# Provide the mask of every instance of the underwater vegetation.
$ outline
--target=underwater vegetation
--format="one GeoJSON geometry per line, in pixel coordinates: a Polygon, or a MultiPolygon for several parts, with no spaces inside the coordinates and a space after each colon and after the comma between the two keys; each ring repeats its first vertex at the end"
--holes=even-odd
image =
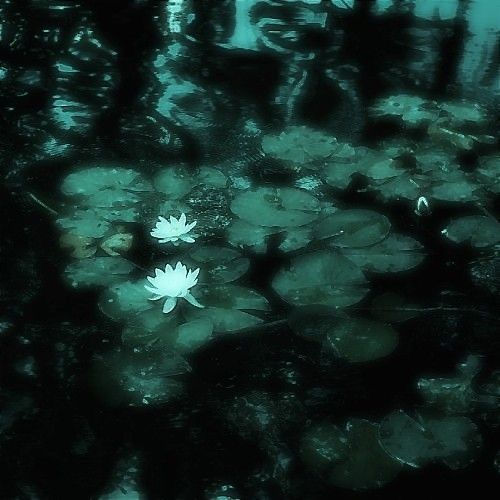
{"type": "MultiPolygon", "coordinates": [[[[244,499],[403,498],[410,489],[420,495],[476,494],[498,482],[500,471],[500,202],[500,164],[498,100],[465,90],[438,65],[454,58],[452,43],[466,14],[449,24],[439,18],[421,19],[402,1],[377,16],[359,2],[260,0],[191,2],[187,0],[111,2],[28,1],[17,4],[7,0],[0,7],[0,75],[2,179],[0,197],[5,232],[0,243],[2,278],[0,285],[0,499],[244,499]],[[451,54],[435,52],[438,40],[451,54]]],[[[495,59],[480,78],[491,83],[495,59]]]]}

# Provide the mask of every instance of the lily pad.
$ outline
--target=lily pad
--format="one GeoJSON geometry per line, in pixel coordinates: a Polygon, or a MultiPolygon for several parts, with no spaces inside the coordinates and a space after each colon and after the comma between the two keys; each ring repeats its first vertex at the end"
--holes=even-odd
{"type": "Polygon", "coordinates": [[[241,256],[239,252],[230,248],[211,246],[199,247],[188,253],[189,258],[193,260],[197,266],[200,266],[201,270],[199,284],[212,283],[227,283],[236,280],[247,272],[250,264],[249,259],[241,256]]]}
{"type": "Polygon", "coordinates": [[[285,300],[295,306],[308,305],[329,305],[335,307],[345,307],[359,302],[367,292],[367,282],[365,277],[358,266],[338,252],[333,251],[320,251],[300,256],[293,259],[289,268],[279,270],[272,283],[273,289],[285,300]]]}
{"type": "Polygon", "coordinates": [[[361,318],[357,319],[351,318],[347,318],[338,320],[327,334],[326,341],[326,345],[331,349],[339,356],[346,359],[351,362],[365,362],[370,361],[387,356],[394,351],[398,343],[398,334],[391,326],[384,323],[361,318]]]}
{"type": "Polygon", "coordinates": [[[130,262],[120,257],[93,257],[73,262],[67,266],[64,272],[66,278],[73,288],[78,288],[88,286],[107,286],[119,280],[123,280],[123,277],[129,274],[135,268],[130,262]]]}
{"type": "Polygon", "coordinates": [[[90,206],[99,207],[110,207],[116,205],[125,205],[137,202],[139,199],[135,193],[151,191],[151,187],[149,183],[143,179],[139,172],[117,166],[111,166],[107,167],[99,166],[91,166],[68,175],[64,180],[61,188],[64,194],[71,196],[77,196],[84,197],[90,206]]]}
{"type": "Polygon", "coordinates": [[[481,448],[482,442],[477,426],[467,417],[457,416],[434,417],[419,415],[414,419],[400,409],[390,414],[381,422],[379,436],[382,447],[396,460],[404,464],[414,467],[421,467],[431,462],[442,462],[454,469],[464,468],[474,461],[478,456],[481,448]]]}
{"type": "Polygon", "coordinates": [[[265,153],[276,158],[298,164],[301,166],[308,163],[323,160],[334,154],[339,147],[336,139],[322,132],[303,126],[291,126],[278,135],[268,135],[263,137],[262,144],[262,148],[265,153]]]}
{"type": "Polygon", "coordinates": [[[419,265],[425,259],[425,253],[421,244],[413,238],[396,233],[392,233],[384,240],[374,245],[360,249],[343,249],[343,252],[347,257],[361,268],[367,271],[381,273],[407,271],[419,265]]]}
{"type": "Polygon", "coordinates": [[[56,220],[58,226],[74,235],[92,238],[100,238],[104,236],[111,226],[110,222],[102,218],[101,214],[90,209],[83,210],[77,210],[72,214],[66,217],[60,218],[56,220]]]}
{"type": "Polygon", "coordinates": [[[121,283],[112,286],[102,294],[99,300],[99,306],[102,312],[112,319],[120,321],[147,310],[153,308],[153,303],[149,299],[152,295],[144,287],[148,282],[143,279],[136,281],[128,281],[121,283]]]}
{"type": "Polygon", "coordinates": [[[379,424],[360,419],[353,419],[346,424],[345,433],[348,449],[346,459],[334,464],[329,473],[329,481],[335,486],[352,490],[367,490],[379,488],[390,482],[398,475],[402,468],[401,464],[392,458],[380,445],[378,439],[379,424]]]}
{"type": "Polygon", "coordinates": [[[251,190],[238,194],[231,204],[231,211],[236,215],[248,223],[268,227],[278,226],[283,227],[292,227],[305,225],[316,219],[320,211],[320,205],[318,199],[306,191],[292,188],[260,188],[251,190]]]}
{"type": "Polygon", "coordinates": [[[349,210],[340,210],[320,221],[315,227],[314,233],[317,238],[324,239],[329,238],[331,246],[342,247],[366,247],[382,241],[389,233],[391,226],[390,222],[387,217],[374,211],[359,209],[353,209],[349,210]]]}
{"type": "Polygon", "coordinates": [[[251,224],[239,219],[235,219],[226,229],[228,242],[235,247],[243,248],[247,248],[257,253],[265,253],[267,250],[267,245],[266,238],[270,235],[276,232],[276,229],[251,224]]]}
{"type": "Polygon", "coordinates": [[[219,285],[201,286],[193,289],[193,293],[199,302],[203,304],[206,308],[200,309],[191,308],[185,313],[190,320],[205,318],[211,320],[214,326],[214,331],[219,332],[232,332],[261,323],[262,319],[246,311],[267,311],[269,307],[267,300],[262,296],[253,290],[229,284],[219,285]]]}
{"type": "Polygon", "coordinates": [[[170,167],[159,172],[154,179],[153,184],[156,190],[166,195],[170,200],[177,200],[189,193],[194,186],[192,179],[186,172],[186,171],[179,168],[170,167]]]}
{"type": "Polygon", "coordinates": [[[438,110],[435,104],[420,97],[412,95],[400,94],[380,99],[372,106],[371,111],[372,115],[376,117],[387,117],[389,116],[400,117],[402,121],[412,126],[419,126],[428,123],[437,118],[438,110]]]}
{"type": "Polygon", "coordinates": [[[471,245],[478,248],[488,247],[500,243],[500,223],[491,217],[475,215],[477,216],[467,216],[458,218],[452,221],[442,232],[447,238],[456,243],[470,242],[471,245]]]}

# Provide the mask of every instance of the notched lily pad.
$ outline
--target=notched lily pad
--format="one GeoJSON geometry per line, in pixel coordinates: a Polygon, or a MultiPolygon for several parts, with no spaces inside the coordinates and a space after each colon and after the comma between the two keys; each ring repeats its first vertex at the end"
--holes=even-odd
{"type": "Polygon", "coordinates": [[[330,239],[330,245],[338,247],[366,247],[382,241],[389,233],[391,226],[390,222],[387,217],[374,211],[359,209],[351,209],[349,210],[340,210],[335,213],[324,218],[315,226],[314,233],[317,238],[324,239],[330,239]]]}
{"type": "Polygon", "coordinates": [[[276,275],[272,283],[273,289],[285,300],[293,305],[329,305],[335,307],[344,307],[359,302],[367,292],[367,281],[360,269],[352,262],[338,252],[333,251],[320,251],[300,256],[293,259],[289,269],[281,269],[276,275]]]}
{"type": "Polygon", "coordinates": [[[393,352],[398,343],[398,334],[390,325],[380,322],[362,318],[347,318],[340,319],[333,324],[331,329],[327,334],[325,343],[328,349],[331,349],[338,356],[352,362],[366,362],[387,356],[393,352]]]}
{"type": "Polygon", "coordinates": [[[236,215],[248,223],[268,227],[278,226],[283,227],[292,227],[305,225],[316,219],[320,211],[319,201],[311,194],[303,190],[291,188],[260,188],[251,190],[238,194],[231,204],[231,211],[236,215]]]}
{"type": "Polygon", "coordinates": [[[447,238],[456,243],[460,243],[469,242],[473,247],[482,248],[491,246],[500,243],[500,223],[491,217],[478,215],[474,216],[467,216],[458,218],[450,222],[446,228],[442,232],[447,238]]]}
{"type": "Polygon", "coordinates": [[[402,463],[414,467],[421,467],[431,462],[441,462],[454,469],[464,468],[476,460],[479,454],[482,444],[482,440],[477,427],[469,418],[461,416],[454,416],[434,417],[430,416],[418,415],[416,419],[411,417],[401,410],[392,413],[383,420],[380,425],[379,439],[382,446],[392,457],[402,463]]]}
{"type": "Polygon", "coordinates": [[[135,268],[129,261],[120,257],[93,257],[73,262],[67,266],[64,272],[66,278],[72,287],[76,288],[92,286],[106,286],[122,279],[127,275],[135,268]]]}

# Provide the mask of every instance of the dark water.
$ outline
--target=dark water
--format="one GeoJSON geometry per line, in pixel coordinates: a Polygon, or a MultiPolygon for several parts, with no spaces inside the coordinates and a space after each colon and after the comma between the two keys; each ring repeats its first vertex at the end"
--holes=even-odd
{"type": "Polygon", "coordinates": [[[474,2],[458,2],[455,10],[430,14],[409,2],[251,1],[124,1],[0,0],[1,277],[0,290],[0,499],[243,499],[404,498],[410,492],[432,498],[460,493],[496,497],[500,471],[500,343],[499,338],[500,239],[498,83],[500,58],[496,24],[474,2]],[[202,271],[192,293],[205,308],[197,308],[181,297],[171,313],[161,312],[162,302],[148,302],[142,282],[155,271],[179,260],[202,271]],[[193,243],[159,243],[150,233],[158,217],[183,214],[196,224],[193,243]]]}

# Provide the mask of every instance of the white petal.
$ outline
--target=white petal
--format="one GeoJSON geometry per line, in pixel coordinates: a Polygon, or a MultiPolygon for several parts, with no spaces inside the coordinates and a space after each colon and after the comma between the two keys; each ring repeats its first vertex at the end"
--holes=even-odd
{"type": "MultiPolygon", "coordinates": [[[[162,223],[166,223],[168,222],[167,219],[166,219],[162,216],[157,217],[159,218],[159,219],[162,223]]],[[[157,224],[158,226],[158,223],[157,224]]]]}
{"type": "Polygon", "coordinates": [[[182,213],[180,217],[179,218],[179,223],[183,226],[185,225],[186,221],[186,217],[185,213],[182,213]]]}
{"type": "Polygon", "coordinates": [[[157,295],[157,296],[147,299],[150,300],[155,301],[158,300],[162,299],[165,297],[162,295],[157,295]]]}
{"type": "Polygon", "coordinates": [[[186,232],[188,232],[193,228],[196,226],[197,222],[198,221],[195,221],[186,226],[186,232]]]}
{"type": "Polygon", "coordinates": [[[155,287],[151,287],[147,285],[145,285],[144,288],[150,292],[156,295],[160,295],[160,291],[155,287]]]}
{"type": "Polygon", "coordinates": [[[178,261],[175,267],[175,271],[177,271],[183,267],[181,262],[179,261],[178,261]]]}
{"type": "Polygon", "coordinates": [[[195,241],[192,237],[186,236],[181,236],[180,239],[185,242],[188,243],[194,243],[195,241]]]}
{"type": "Polygon", "coordinates": [[[184,297],[184,299],[194,306],[198,307],[199,308],[204,308],[204,306],[198,302],[195,298],[191,293],[187,293],[184,297]]]}
{"type": "Polygon", "coordinates": [[[154,286],[155,286],[156,280],[156,278],[148,276],[147,275],[147,280],[154,286]]]}
{"type": "Polygon", "coordinates": [[[163,313],[167,314],[173,310],[176,305],[178,299],[170,297],[165,301],[163,308],[163,313]]]}
{"type": "Polygon", "coordinates": [[[167,264],[165,268],[165,274],[168,273],[172,273],[173,271],[173,269],[171,265],[169,264],[167,264]]]}
{"type": "Polygon", "coordinates": [[[178,222],[176,218],[172,216],[170,216],[169,221],[170,219],[170,224],[174,225],[178,222]]]}

